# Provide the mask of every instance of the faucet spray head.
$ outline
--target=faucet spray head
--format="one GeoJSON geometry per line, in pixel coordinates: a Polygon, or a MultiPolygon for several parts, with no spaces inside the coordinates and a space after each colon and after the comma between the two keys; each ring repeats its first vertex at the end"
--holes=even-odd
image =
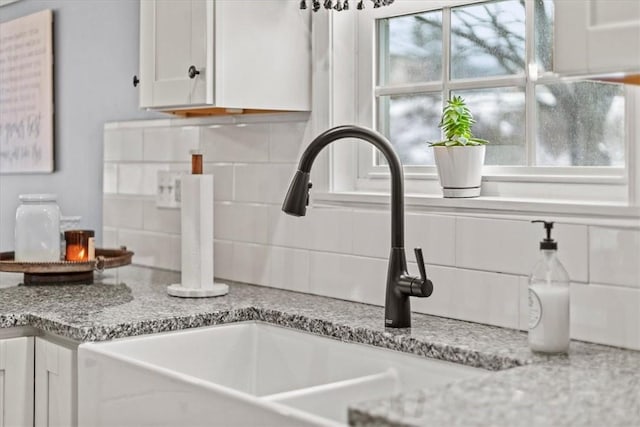
{"type": "Polygon", "coordinates": [[[309,203],[309,190],[312,185],[309,181],[310,177],[308,172],[304,172],[300,170],[297,170],[292,180],[288,191],[282,206],[282,211],[290,215],[297,216],[305,216],[306,212],[306,207],[309,203]]]}

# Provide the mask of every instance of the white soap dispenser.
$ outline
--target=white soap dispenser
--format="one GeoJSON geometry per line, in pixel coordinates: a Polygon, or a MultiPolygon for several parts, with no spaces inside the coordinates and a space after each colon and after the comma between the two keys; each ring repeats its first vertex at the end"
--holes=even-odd
{"type": "Polygon", "coordinates": [[[569,349],[570,333],[570,280],[567,272],[557,257],[558,243],[551,238],[552,222],[537,220],[532,223],[543,223],[546,230],[546,238],[540,242],[540,258],[529,277],[528,297],[529,315],[529,323],[528,340],[530,348],[534,351],[546,353],[567,353],[569,349]]]}

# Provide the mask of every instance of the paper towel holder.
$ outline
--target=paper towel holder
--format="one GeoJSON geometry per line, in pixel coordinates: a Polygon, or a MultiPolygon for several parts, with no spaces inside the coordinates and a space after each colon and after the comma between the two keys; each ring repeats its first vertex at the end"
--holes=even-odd
{"type": "Polygon", "coordinates": [[[202,153],[192,150],[192,168],[191,175],[184,176],[181,183],[182,202],[181,207],[181,283],[169,285],[166,290],[170,296],[191,298],[223,296],[230,290],[227,284],[214,282],[213,261],[213,175],[203,175],[202,153]]]}
{"type": "Polygon", "coordinates": [[[228,284],[218,283],[213,283],[209,287],[191,288],[184,286],[181,284],[172,284],[167,287],[167,291],[170,296],[186,298],[191,298],[214,297],[223,296],[227,294],[229,290],[228,284]]]}

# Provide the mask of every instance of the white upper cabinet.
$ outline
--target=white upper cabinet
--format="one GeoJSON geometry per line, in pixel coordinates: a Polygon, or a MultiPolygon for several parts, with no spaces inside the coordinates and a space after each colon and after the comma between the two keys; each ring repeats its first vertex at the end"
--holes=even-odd
{"type": "Polygon", "coordinates": [[[299,10],[297,1],[287,0],[142,0],[140,4],[140,107],[163,110],[213,108],[305,111],[310,110],[311,58],[310,11],[299,10]]]}
{"type": "Polygon", "coordinates": [[[172,106],[180,106],[206,103],[207,79],[205,75],[208,70],[206,46],[207,33],[206,28],[207,15],[213,16],[212,3],[196,0],[161,0],[159,1],[141,1],[140,79],[141,107],[172,106]],[[191,65],[203,74],[197,75],[190,79],[188,71],[191,65]]]}
{"type": "Polygon", "coordinates": [[[640,73],[640,0],[555,0],[554,68],[557,73],[565,75],[587,74],[594,75],[620,72],[630,74],[640,73]]]}

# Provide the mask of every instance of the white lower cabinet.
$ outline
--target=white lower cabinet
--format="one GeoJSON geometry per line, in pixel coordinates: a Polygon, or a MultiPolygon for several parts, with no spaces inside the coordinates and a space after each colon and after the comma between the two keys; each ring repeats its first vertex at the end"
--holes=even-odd
{"type": "Polygon", "coordinates": [[[0,339],[0,427],[19,427],[33,425],[34,413],[34,337],[18,337],[14,338],[0,339]]]}
{"type": "Polygon", "coordinates": [[[35,341],[35,427],[48,426],[77,426],[76,392],[77,350],[66,347],[36,336],[35,341]]]}

